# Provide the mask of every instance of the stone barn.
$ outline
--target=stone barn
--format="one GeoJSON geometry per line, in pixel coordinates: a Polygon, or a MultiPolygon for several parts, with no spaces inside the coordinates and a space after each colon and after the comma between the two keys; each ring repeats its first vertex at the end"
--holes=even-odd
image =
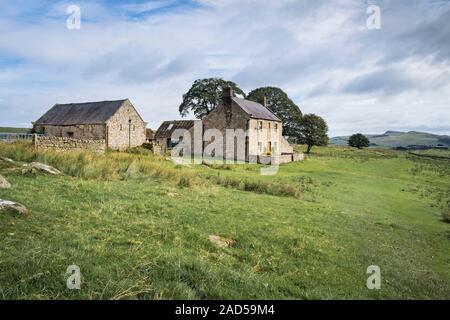
{"type": "Polygon", "coordinates": [[[172,148],[179,143],[184,139],[184,135],[177,136],[173,136],[177,129],[187,130],[192,137],[194,136],[193,131],[195,122],[200,122],[200,120],[174,120],[172,121],[164,121],[157,130],[154,135],[154,144],[158,149],[158,153],[165,154],[168,150],[172,148]]]}
{"type": "Polygon", "coordinates": [[[127,148],[140,146],[146,142],[146,123],[142,118],[128,99],[123,100],[79,103],[63,104],[57,104],[54,106],[39,119],[33,123],[34,132],[43,134],[48,136],[88,140],[105,140],[107,147],[114,150],[123,150],[127,148]]]}

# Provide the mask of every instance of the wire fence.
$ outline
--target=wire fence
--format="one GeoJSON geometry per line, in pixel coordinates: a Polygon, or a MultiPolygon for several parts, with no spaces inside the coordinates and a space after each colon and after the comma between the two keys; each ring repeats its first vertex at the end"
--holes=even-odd
{"type": "Polygon", "coordinates": [[[7,142],[26,141],[31,141],[33,138],[34,134],[24,133],[0,133],[0,142],[7,142]]]}

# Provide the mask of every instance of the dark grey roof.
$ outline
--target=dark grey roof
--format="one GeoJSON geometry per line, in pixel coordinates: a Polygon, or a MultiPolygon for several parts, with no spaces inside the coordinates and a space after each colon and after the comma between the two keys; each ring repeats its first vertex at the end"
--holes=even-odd
{"type": "Polygon", "coordinates": [[[276,121],[281,121],[271,110],[259,103],[239,98],[233,97],[233,101],[238,104],[241,108],[242,109],[253,118],[260,119],[276,121]]]}
{"type": "Polygon", "coordinates": [[[193,127],[196,120],[176,120],[172,121],[164,121],[158,129],[154,135],[155,139],[167,138],[171,138],[174,131],[174,130],[179,129],[183,129],[188,130],[193,127]],[[172,124],[171,128],[169,126],[172,124]]]}
{"type": "Polygon", "coordinates": [[[89,124],[98,124],[105,123],[123,104],[127,99],[122,100],[80,103],[64,104],[57,104],[51,108],[51,109],[35,122],[35,124],[45,125],[66,125],[89,124]]]}

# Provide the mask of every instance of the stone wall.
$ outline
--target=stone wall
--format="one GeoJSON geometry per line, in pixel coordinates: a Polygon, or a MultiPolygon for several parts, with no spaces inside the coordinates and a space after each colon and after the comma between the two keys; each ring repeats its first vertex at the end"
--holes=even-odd
{"type": "Polygon", "coordinates": [[[124,150],[130,147],[135,147],[142,146],[146,141],[146,124],[129,101],[126,101],[123,105],[107,122],[107,143],[109,148],[116,150],[124,150]]]}
{"type": "Polygon", "coordinates": [[[36,149],[41,150],[69,151],[89,150],[98,153],[102,153],[106,151],[106,140],[99,140],[77,139],[65,137],[41,136],[35,135],[33,138],[33,144],[36,149]]]}

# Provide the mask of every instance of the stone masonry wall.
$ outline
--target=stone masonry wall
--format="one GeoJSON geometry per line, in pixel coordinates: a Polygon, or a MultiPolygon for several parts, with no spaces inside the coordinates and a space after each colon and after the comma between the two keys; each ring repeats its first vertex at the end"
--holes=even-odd
{"type": "Polygon", "coordinates": [[[122,107],[107,121],[107,143],[109,148],[116,150],[124,150],[130,147],[138,147],[145,143],[146,139],[146,125],[130,102],[126,101],[122,107]]]}
{"type": "Polygon", "coordinates": [[[69,151],[89,150],[98,153],[102,153],[106,151],[106,140],[99,140],[77,139],[65,137],[43,136],[39,136],[35,135],[33,138],[33,144],[36,149],[41,150],[69,151]]]}

